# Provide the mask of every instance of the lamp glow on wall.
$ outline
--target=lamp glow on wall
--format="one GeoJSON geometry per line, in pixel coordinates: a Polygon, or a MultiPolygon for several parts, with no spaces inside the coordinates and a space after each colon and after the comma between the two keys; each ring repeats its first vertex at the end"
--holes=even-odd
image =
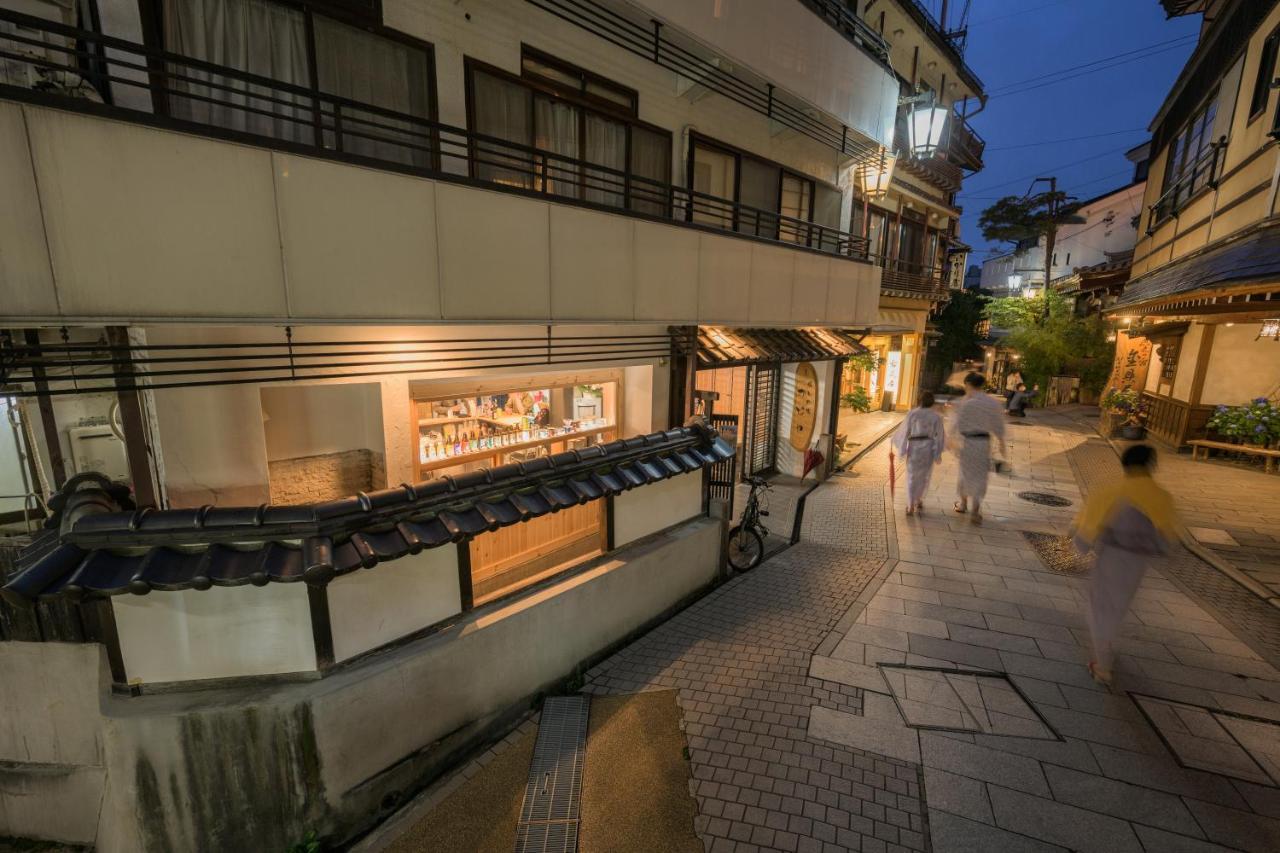
{"type": "Polygon", "coordinates": [[[949,110],[944,106],[938,105],[933,94],[919,95],[911,102],[908,118],[909,147],[913,156],[922,159],[932,157],[940,146],[949,110]]]}
{"type": "Polygon", "coordinates": [[[886,148],[882,148],[878,159],[859,164],[857,168],[857,177],[859,188],[864,197],[870,199],[880,199],[885,197],[889,190],[896,159],[886,148]]]}
{"type": "Polygon", "coordinates": [[[1258,338],[1269,337],[1276,341],[1280,341],[1280,318],[1274,319],[1264,319],[1258,338]]]}

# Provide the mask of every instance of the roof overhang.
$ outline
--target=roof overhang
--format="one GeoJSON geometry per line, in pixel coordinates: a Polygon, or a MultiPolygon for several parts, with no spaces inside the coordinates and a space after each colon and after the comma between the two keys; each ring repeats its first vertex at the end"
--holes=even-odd
{"type": "Polygon", "coordinates": [[[847,331],[827,328],[772,329],[766,328],[733,328],[703,326],[698,329],[698,369],[706,369],[768,363],[830,360],[850,356],[866,350],[852,334],[847,331]]]}

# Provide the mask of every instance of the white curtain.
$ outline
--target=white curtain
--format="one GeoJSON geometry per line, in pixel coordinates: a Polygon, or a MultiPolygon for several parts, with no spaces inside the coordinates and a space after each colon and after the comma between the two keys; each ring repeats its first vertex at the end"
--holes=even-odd
{"type": "MultiPolygon", "coordinates": [[[[431,114],[428,59],[425,51],[316,15],[314,21],[318,85],[322,92],[423,119],[429,119],[431,114]]],[[[340,140],[342,151],[394,162],[425,167],[430,165],[434,134],[428,126],[358,109],[339,107],[342,132],[339,140],[327,131],[326,146],[335,146],[340,140]]],[[[334,116],[325,116],[326,129],[336,128],[338,122],[334,116]]]]}
{"type": "MultiPolygon", "coordinates": [[[[576,160],[580,157],[579,146],[579,112],[577,108],[562,102],[536,95],[534,102],[535,130],[535,145],[538,149],[576,160]]],[[[547,158],[544,169],[544,188],[547,193],[578,197],[578,167],[555,158],[547,158]]]]}
{"type": "Polygon", "coordinates": [[[618,207],[623,206],[624,199],[626,160],[626,126],[622,123],[589,113],[585,117],[585,160],[593,164],[605,167],[610,171],[587,168],[584,199],[595,203],[618,207]]]}
{"type": "Polygon", "coordinates": [[[670,184],[671,142],[669,137],[640,127],[631,127],[631,171],[634,176],[646,180],[632,181],[631,208],[636,211],[658,216],[667,216],[668,198],[665,185],[670,184]]]}
{"type": "MultiPolygon", "coordinates": [[[[498,77],[476,70],[472,77],[473,122],[476,133],[527,146],[533,145],[531,121],[531,93],[523,87],[498,77]]],[[[477,141],[475,145],[476,177],[497,183],[526,188],[533,187],[533,165],[529,153],[505,148],[491,142],[477,141]]]]}
{"type": "MultiPolygon", "coordinates": [[[[258,0],[162,0],[165,40],[167,51],[301,87],[310,87],[304,17],[299,10],[258,0]]],[[[311,98],[193,69],[177,63],[169,65],[168,73],[191,79],[169,78],[169,110],[174,117],[280,139],[311,142],[314,138],[311,122],[311,98]]]]}

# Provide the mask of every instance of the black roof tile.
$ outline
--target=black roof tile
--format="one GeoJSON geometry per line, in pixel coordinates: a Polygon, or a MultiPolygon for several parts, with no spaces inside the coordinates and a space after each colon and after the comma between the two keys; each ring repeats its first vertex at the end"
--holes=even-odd
{"type": "Polygon", "coordinates": [[[1255,281],[1264,282],[1280,280],[1280,225],[1272,225],[1225,244],[1176,261],[1130,281],[1110,311],[1116,310],[1210,288],[1255,281]]]}

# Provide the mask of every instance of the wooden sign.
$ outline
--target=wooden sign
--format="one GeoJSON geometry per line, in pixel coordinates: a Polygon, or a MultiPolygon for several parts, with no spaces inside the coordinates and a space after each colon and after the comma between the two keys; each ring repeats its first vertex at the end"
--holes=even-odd
{"type": "Polygon", "coordinates": [[[790,434],[790,444],[795,450],[803,452],[811,446],[814,436],[818,399],[818,380],[815,369],[809,362],[797,364],[790,434]]]}
{"type": "Polygon", "coordinates": [[[1120,331],[1117,336],[1115,359],[1107,387],[1122,391],[1131,389],[1141,392],[1145,387],[1148,369],[1150,364],[1152,347],[1150,340],[1144,337],[1131,338],[1127,331],[1120,331]]]}

